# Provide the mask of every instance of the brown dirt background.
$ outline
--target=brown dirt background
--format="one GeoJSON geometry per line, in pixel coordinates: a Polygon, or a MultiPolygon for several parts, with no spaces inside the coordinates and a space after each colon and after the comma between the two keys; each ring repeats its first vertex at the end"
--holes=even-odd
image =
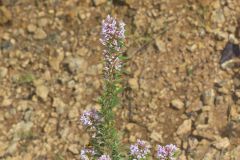
{"type": "Polygon", "coordinates": [[[126,89],[122,97],[122,103],[116,111],[117,117],[117,126],[122,134],[123,143],[128,144],[133,143],[139,138],[149,141],[155,150],[155,143],[164,145],[170,143],[176,144],[182,151],[179,160],[240,160],[240,89],[239,68],[221,69],[219,62],[222,50],[228,41],[239,43],[238,37],[236,36],[237,20],[240,14],[240,4],[238,0],[136,0],[116,1],[112,2],[105,0],[0,0],[0,159],[7,160],[48,160],[78,159],[81,148],[89,142],[89,136],[79,122],[79,117],[86,108],[99,107],[96,101],[102,91],[102,55],[99,40],[101,28],[101,21],[109,14],[122,20],[126,23],[127,31],[127,48],[126,53],[130,58],[126,65],[126,69],[130,73],[123,78],[126,89]]]}

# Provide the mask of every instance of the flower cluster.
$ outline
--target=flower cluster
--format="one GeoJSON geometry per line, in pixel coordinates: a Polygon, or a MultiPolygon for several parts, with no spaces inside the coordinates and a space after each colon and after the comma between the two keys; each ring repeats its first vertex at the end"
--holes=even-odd
{"type": "Polygon", "coordinates": [[[146,141],[140,140],[138,139],[136,143],[130,146],[130,154],[134,159],[135,160],[145,159],[146,157],[150,152],[150,145],[148,145],[146,141]]]}
{"type": "MultiPolygon", "coordinates": [[[[140,160],[147,159],[147,157],[150,153],[150,145],[148,145],[146,141],[140,140],[138,139],[136,143],[130,146],[130,155],[132,156],[133,160],[140,160]]],[[[157,145],[157,159],[162,160],[176,160],[176,156],[177,156],[178,149],[175,145],[171,144],[165,146],[157,145]]]]}
{"type": "Polygon", "coordinates": [[[99,160],[111,160],[110,156],[108,155],[102,155],[102,156],[97,159],[99,160]]]}
{"type": "Polygon", "coordinates": [[[100,116],[99,115],[95,109],[91,109],[90,111],[84,111],[84,113],[82,115],[80,119],[82,123],[85,127],[94,127],[94,124],[95,126],[100,119],[100,116]]]}
{"type": "Polygon", "coordinates": [[[157,158],[161,160],[174,160],[176,159],[175,156],[178,150],[178,149],[175,145],[171,144],[164,146],[158,145],[157,148],[157,158]]]}
{"type": "MultiPolygon", "coordinates": [[[[96,154],[94,150],[89,148],[85,148],[81,150],[80,157],[81,160],[91,160],[96,159],[94,157],[96,154]]],[[[105,154],[103,155],[102,155],[96,160],[111,160],[110,156],[105,154]]]]}
{"type": "Polygon", "coordinates": [[[100,42],[105,46],[108,48],[110,48],[116,51],[120,51],[121,47],[121,40],[122,42],[125,38],[125,23],[121,21],[122,22],[117,23],[116,19],[108,15],[106,19],[102,21],[102,29],[100,42]]]}
{"type": "Polygon", "coordinates": [[[112,75],[113,75],[115,71],[120,71],[122,66],[122,63],[119,57],[121,53],[121,48],[123,47],[125,38],[125,23],[121,22],[117,22],[116,19],[108,15],[106,19],[102,21],[102,29],[100,41],[105,48],[104,52],[103,53],[105,63],[104,72],[106,81],[107,80],[109,80],[112,75]]]}
{"type": "Polygon", "coordinates": [[[95,154],[95,151],[92,149],[85,148],[81,150],[80,159],[83,160],[89,160],[93,158],[95,154]]]}

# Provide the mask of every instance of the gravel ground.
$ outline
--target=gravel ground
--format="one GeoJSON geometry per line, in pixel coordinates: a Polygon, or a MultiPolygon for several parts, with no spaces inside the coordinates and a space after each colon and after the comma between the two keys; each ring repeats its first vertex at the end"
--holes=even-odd
{"type": "Polygon", "coordinates": [[[47,0],[43,1],[33,0],[0,0],[0,128],[0,159],[7,160],[61,160],[65,159],[78,160],[81,147],[89,143],[89,137],[79,122],[79,117],[86,108],[99,106],[96,101],[100,94],[103,82],[102,77],[102,53],[99,41],[99,35],[101,28],[101,21],[109,14],[123,20],[127,25],[128,41],[126,54],[130,57],[126,67],[130,74],[125,77],[126,90],[122,96],[122,103],[117,112],[118,122],[117,126],[122,133],[123,143],[129,144],[135,142],[139,138],[147,140],[153,144],[163,144],[174,143],[183,150],[179,160],[240,160],[240,72],[239,67],[221,69],[219,62],[221,57],[221,52],[228,41],[239,44],[240,31],[236,36],[237,21],[240,16],[240,5],[239,0],[116,0],[112,3],[106,0],[47,0]]]}

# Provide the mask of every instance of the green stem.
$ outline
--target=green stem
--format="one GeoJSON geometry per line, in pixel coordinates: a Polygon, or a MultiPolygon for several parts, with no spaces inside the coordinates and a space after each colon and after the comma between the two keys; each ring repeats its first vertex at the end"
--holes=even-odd
{"type": "Polygon", "coordinates": [[[100,113],[103,119],[103,122],[98,126],[97,127],[97,132],[96,136],[93,140],[93,144],[95,149],[99,155],[106,153],[107,153],[112,156],[112,160],[117,160],[121,159],[120,148],[120,142],[119,138],[118,133],[115,127],[116,123],[115,122],[115,114],[113,110],[119,103],[118,92],[117,93],[118,88],[116,83],[113,81],[106,81],[105,85],[105,89],[103,94],[100,99],[101,108],[100,113]]]}

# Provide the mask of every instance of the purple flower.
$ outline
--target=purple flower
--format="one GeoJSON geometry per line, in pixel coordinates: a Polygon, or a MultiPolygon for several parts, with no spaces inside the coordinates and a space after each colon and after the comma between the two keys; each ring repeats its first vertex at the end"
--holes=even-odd
{"type": "Polygon", "coordinates": [[[104,50],[104,55],[103,53],[105,60],[105,70],[109,71],[110,70],[114,69],[120,71],[121,69],[122,63],[120,59],[118,57],[111,54],[106,50],[104,50]]]}
{"type": "Polygon", "coordinates": [[[138,138],[137,143],[134,144],[130,146],[130,154],[134,159],[135,160],[146,159],[146,157],[150,152],[150,145],[148,145],[146,141],[140,140],[138,138]]]}
{"type": "Polygon", "coordinates": [[[97,159],[99,160],[111,160],[110,156],[108,155],[102,155],[102,156],[97,159]]]}
{"type": "Polygon", "coordinates": [[[160,145],[157,145],[157,157],[162,160],[166,159],[168,155],[165,149],[166,148],[160,145]]]}
{"type": "Polygon", "coordinates": [[[116,71],[121,71],[122,66],[122,62],[119,57],[122,52],[121,50],[124,44],[125,34],[125,23],[121,21],[119,22],[116,21],[116,19],[108,15],[106,19],[102,21],[102,28],[100,42],[105,46],[105,50],[103,52],[104,59],[105,63],[104,72],[105,79],[108,80],[113,79],[114,76],[113,76],[116,71]]]}
{"type": "Polygon", "coordinates": [[[92,149],[85,148],[81,150],[80,157],[81,160],[88,160],[92,159],[95,154],[95,151],[92,149]]]}
{"type": "Polygon", "coordinates": [[[120,23],[119,21],[119,28],[117,32],[117,34],[118,38],[123,39],[125,39],[125,24],[122,20],[120,23]]]}
{"type": "Polygon", "coordinates": [[[161,160],[175,160],[176,158],[174,157],[178,149],[175,145],[171,144],[165,146],[157,145],[157,158],[161,160]]]}
{"type": "Polygon", "coordinates": [[[103,45],[107,45],[108,41],[113,38],[117,29],[117,23],[115,19],[109,15],[108,15],[106,19],[102,21],[102,28],[101,37],[100,41],[101,41],[103,45]]]}
{"type": "Polygon", "coordinates": [[[125,37],[125,23],[121,22],[123,21],[117,23],[116,19],[108,15],[106,19],[102,21],[102,27],[101,36],[100,40],[103,45],[106,46],[110,47],[118,51],[120,50],[120,47],[119,40],[123,40],[125,37]]]}
{"type": "Polygon", "coordinates": [[[119,52],[122,46],[122,42],[125,38],[125,23],[121,22],[117,22],[116,19],[108,15],[106,19],[102,21],[102,28],[100,42],[109,49],[113,52],[117,51],[118,52],[119,52]]]}
{"type": "Polygon", "coordinates": [[[83,125],[87,127],[93,127],[100,119],[100,118],[96,110],[94,109],[89,110],[91,111],[84,111],[84,112],[81,117],[80,119],[83,125]]]}
{"type": "Polygon", "coordinates": [[[102,21],[102,29],[100,41],[105,47],[105,50],[103,51],[103,55],[105,63],[104,70],[104,76],[106,80],[110,80],[113,79],[114,76],[113,76],[115,72],[121,71],[122,66],[122,62],[119,57],[120,57],[122,52],[121,50],[124,44],[125,34],[125,23],[121,22],[123,21],[117,22],[116,19],[108,15],[106,19],[102,21]]]}

